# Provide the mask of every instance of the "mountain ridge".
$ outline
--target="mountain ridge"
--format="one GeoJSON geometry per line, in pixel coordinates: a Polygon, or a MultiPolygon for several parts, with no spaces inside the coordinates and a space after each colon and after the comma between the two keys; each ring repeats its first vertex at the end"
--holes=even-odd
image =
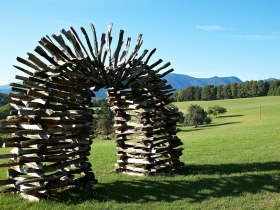
{"type": "Polygon", "coordinates": [[[208,78],[197,78],[182,74],[172,73],[166,76],[165,75],[165,79],[173,86],[173,88],[177,90],[185,88],[191,86],[197,86],[202,87],[208,85],[215,85],[213,86],[223,85],[235,82],[238,83],[242,83],[243,81],[237,77],[233,76],[225,77],[220,77],[216,76],[208,78]]]}
{"type": "MultiPolygon", "coordinates": [[[[223,85],[235,82],[240,83],[244,82],[238,78],[234,76],[224,77],[220,77],[216,76],[208,78],[198,78],[190,76],[183,74],[172,73],[167,75],[163,78],[167,80],[169,84],[171,84],[174,89],[177,90],[189,87],[190,86],[197,86],[202,87],[206,85],[215,85],[213,86],[223,85]]],[[[0,93],[8,93],[11,91],[11,87],[8,85],[3,85],[1,86],[0,87],[0,93]]],[[[95,94],[97,98],[102,98],[106,97],[105,91],[103,88],[102,90],[95,94]]]]}

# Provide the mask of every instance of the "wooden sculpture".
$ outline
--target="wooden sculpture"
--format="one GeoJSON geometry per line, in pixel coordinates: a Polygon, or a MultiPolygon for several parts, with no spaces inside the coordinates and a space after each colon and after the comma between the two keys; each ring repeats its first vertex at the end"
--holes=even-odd
{"type": "Polygon", "coordinates": [[[92,127],[93,111],[91,102],[94,92],[106,87],[109,100],[115,113],[115,128],[117,148],[117,156],[116,171],[131,175],[144,175],[173,170],[183,165],[178,159],[182,154],[181,141],[176,135],[177,131],[176,124],[178,114],[176,110],[167,106],[171,101],[172,88],[163,77],[174,70],[168,70],[163,73],[159,73],[170,66],[169,62],[158,67],[162,63],[161,59],[151,64],[148,63],[155,49],[148,54],[148,50],[144,50],[142,54],[137,57],[140,48],[142,44],[142,35],[139,35],[137,43],[129,56],[129,50],[131,38],[127,38],[124,49],[121,53],[124,31],[120,31],[115,53],[111,53],[111,38],[112,24],[109,25],[107,33],[102,35],[98,44],[95,28],[91,23],[93,41],[82,26],[81,30],[88,46],[83,44],[76,31],[71,27],[69,31],[61,30],[62,35],[52,35],[53,40],[48,36],[42,38],[34,51],[42,57],[28,52],[28,61],[19,57],[16,60],[25,66],[14,66],[29,76],[16,76],[20,83],[11,83],[12,91],[6,99],[15,109],[7,119],[1,122],[1,133],[8,135],[0,140],[0,146],[13,148],[8,155],[0,153],[0,168],[8,167],[8,176],[6,180],[0,180],[4,192],[16,192],[30,200],[36,200],[70,186],[83,186],[90,187],[97,182],[88,159],[92,143],[91,136],[93,132],[92,127]],[[5,163],[2,159],[8,159],[5,163]]]}

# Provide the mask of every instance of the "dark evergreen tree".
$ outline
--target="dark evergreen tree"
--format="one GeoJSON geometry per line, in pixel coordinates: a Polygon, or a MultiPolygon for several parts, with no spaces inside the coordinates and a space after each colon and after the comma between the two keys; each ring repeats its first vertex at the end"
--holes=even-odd
{"type": "Polygon", "coordinates": [[[237,86],[237,97],[235,98],[242,98],[242,84],[238,83],[237,86]]]}
{"type": "Polygon", "coordinates": [[[95,128],[96,128],[98,135],[99,135],[104,139],[108,139],[108,134],[112,133],[113,129],[114,119],[114,114],[109,103],[105,100],[101,103],[101,105],[100,109],[96,109],[95,112],[96,113],[94,117],[95,128]]]}
{"type": "Polygon", "coordinates": [[[231,92],[230,85],[224,85],[222,91],[222,95],[224,99],[228,99],[232,98],[231,92]]]}
{"type": "Polygon", "coordinates": [[[250,82],[248,81],[244,81],[246,82],[242,83],[241,94],[242,98],[245,98],[250,97],[251,93],[250,92],[250,82]]]}
{"type": "Polygon", "coordinates": [[[92,107],[101,107],[101,104],[107,101],[106,100],[105,98],[104,98],[94,98],[92,101],[92,107]]]}
{"type": "Polygon", "coordinates": [[[220,85],[217,87],[217,91],[216,96],[217,100],[219,100],[224,99],[222,93],[223,89],[223,85],[220,85]]]}
{"type": "Polygon", "coordinates": [[[209,100],[239,98],[257,97],[261,96],[274,95],[280,95],[280,80],[273,80],[269,82],[265,82],[261,80],[257,81],[246,81],[242,83],[231,83],[231,84],[215,86],[211,85],[207,85],[201,88],[197,86],[191,86],[174,93],[171,97],[176,101],[192,101],[209,100]]]}
{"type": "Polygon", "coordinates": [[[257,97],[258,95],[258,88],[257,81],[249,81],[250,88],[249,95],[250,93],[250,97],[257,97]]]}
{"type": "Polygon", "coordinates": [[[184,89],[184,95],[185,101],[194,101],[195,99],[195,87],[193,86],[189,86],[191,87],[186,87],[188,88],[184,89]]]}
{"type": "Polygon", "coordinates": [[[214,100],[216,99],[217,89],[215,86],[211,85],[207,85],[203,87],[201,91],[201,99],[204,100],[214,100]]]}
{"type": "Polygon", "coordinates": [[[183,91],[184,90],[180,89],[177,94],[177,100],[178,102],[182,102],[183,100],[183,91]]]}
{"type": "Polygon", "coordinates": [[[264,81],[260,80],[258,81],[257,82],[257,96],[265,96],[267,94],[266,90],[266,86],[264,81]]]}
{"type": "Polygon", "coordinates": [[[273,96],[275,96],[280,95],[280,80],[272,80],[271,82],[270,80],[268,95],[273,96]]]}
{"type": "Polygon", "coordinates": [[[195,92],[194,98],[195,96],[195,101],[200,101],[201,99],[201,87],[195,86],[194,89],[194,94],[195,92]]]}
{"type": "Polygon", "coordinates": [[[0,106],[6,105],[7,103],[3,101],[3,100],[7,95],[3,93],[0,93],[0,106]]]}
{"type": "Polygon", "coordinates": [[[238,92],[238,86],[237,88],[238,84],[239,83],[232,83],[230,84],[231,98],[237,98],[238,92]]]}

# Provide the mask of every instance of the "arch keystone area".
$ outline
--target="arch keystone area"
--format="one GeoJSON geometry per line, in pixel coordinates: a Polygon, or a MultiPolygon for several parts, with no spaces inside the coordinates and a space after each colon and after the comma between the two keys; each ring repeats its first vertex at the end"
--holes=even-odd
{"type": "Polygon", "coordinates": [[[12,105],[15,109],[7,119],[1,122],[1,128],[0,132],[6,136],[0,140],[0,146],[13,148],[9,154],[4,154],[7,150],[1,148],[0,159],[0,168],[7,167],[8,175],[7,179],[0,182],[2,192],[16,192],[30,200],[37,200],[66,187],[90,187],[97,183],[88,158],[90,154],[92,140],[91,140],[93,120],[92,98],[95,92],[103,88],[107,89],[108,98],[115,113],[115,129],[117,149],[117,162],[115,166],[116,171],[130,175],[145,175],[177,169],[184,164],[178,159],[182,154],[181,141],[176,135],[177,131],[176,126],[178,111],[170,106],[171,101],[170,97],[173,89],[163,77],[174,70],[169,68],[170,63],[163,64],[161,59],[153,63],[149,64],[150,57],[155,53],[155,49],[150,52],[146,50],[138,55],[142,42],[142,34],[138,38],[135,46],[129,54],[131,38],[123,39],[124,31],[120,31],[115,51],[111,52],[112,35],[111,37],[112,24],[108,26],[107,34],[103,33],[100,40],[97,40],[96,30],[91,23],[91,31],[89,35],[82,26],[80,37],[72,27],[67,31],[62,29],[61,34],[43,37],[35,49],[36,54],[28,53],[28,60],[18,57],[19,66],[13,66],[28,76],[16,76],[20,83],[11,83],[12,91],[5,100],[12,105]]]}

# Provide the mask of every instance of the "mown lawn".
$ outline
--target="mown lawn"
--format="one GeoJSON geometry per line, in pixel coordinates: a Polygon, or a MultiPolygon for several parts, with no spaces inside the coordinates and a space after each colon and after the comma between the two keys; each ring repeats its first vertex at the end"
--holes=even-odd
{"type": "MultiPolygon", "coordinates": [[[[184,153],[182,160],[186,165],[184,169],[172,174],[164,174],[148,177],[131,177],[111,172],[115,161],[115,145],[113,141],[95,141],[93,145],[92,154],[90,158],[97,178],[99,182],[93,189],[85,191],[76,191],[64,193],[58,197],[42,201],[38,203],[30,203],[23,200],[17,195],[0,195],[0,209],[215,209],[262,209],[266,208],[275,209],[280,208],[280,125],[280,97],[263,97],[261,98],[240,99],[204,102],[184,102],[175,104],[184,112],[191,103],[199,104],[206,108],[216,104],[226,107],[229,111],[225,116],[214,119],[213,124],[197,128],[187,127],[179,127],[183,130],[178,134],[184,143],[184,153]],[[261,121],[259,112],[260,102],[262,107],[261,121]]],[[[5,171],[1,168],[0,179],[4,179],[5,171]]]]}

